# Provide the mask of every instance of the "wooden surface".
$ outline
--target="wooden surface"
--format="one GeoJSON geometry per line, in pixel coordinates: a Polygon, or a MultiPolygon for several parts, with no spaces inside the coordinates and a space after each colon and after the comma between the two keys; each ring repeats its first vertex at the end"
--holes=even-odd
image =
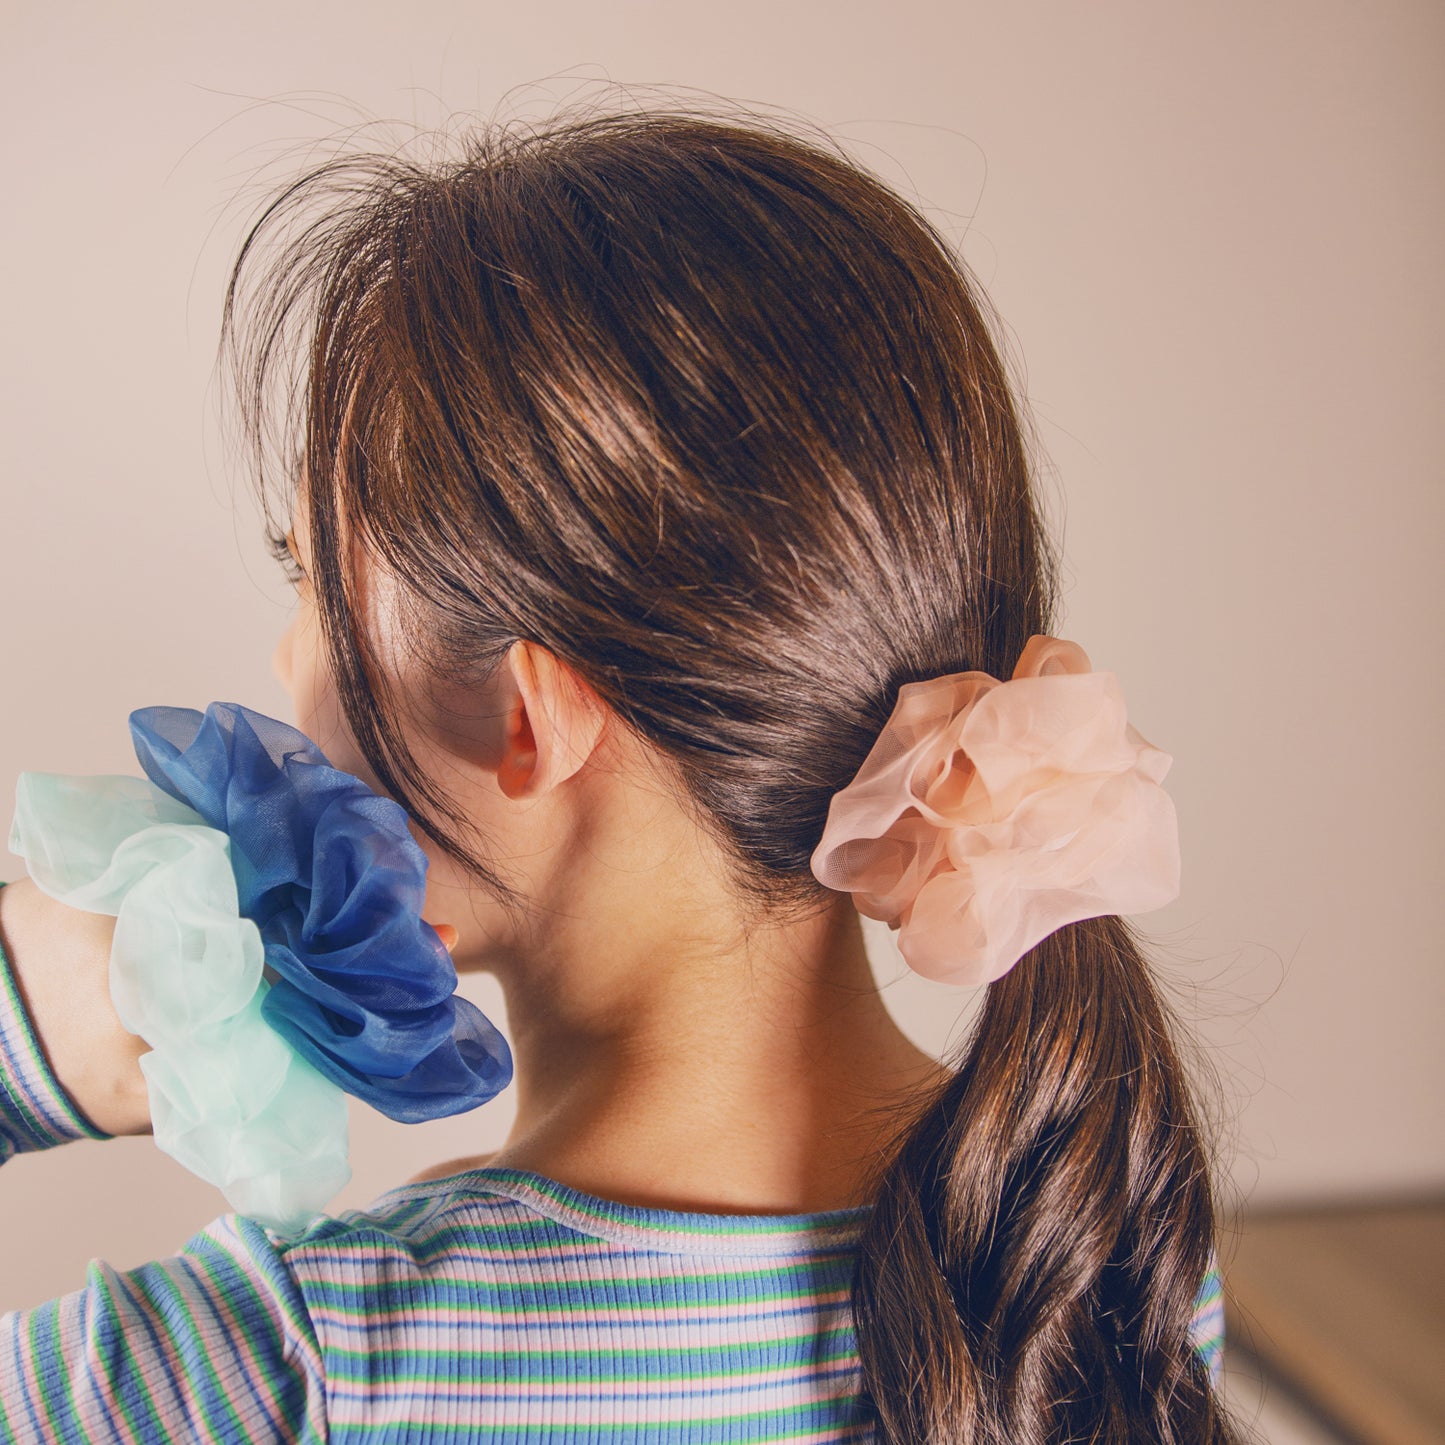
{"type": "Polygon", "coordinates": [[[1228,1301],[1227,1335],[1233,1347],[1246,1349],[1322,1412],[1367,1445],[1441,1445],[1445,1440],[1445,1202],[1439,1201],[1249,1214],[1241,1221],[1231,1260],[1225,1245],[1228,1301]]]}

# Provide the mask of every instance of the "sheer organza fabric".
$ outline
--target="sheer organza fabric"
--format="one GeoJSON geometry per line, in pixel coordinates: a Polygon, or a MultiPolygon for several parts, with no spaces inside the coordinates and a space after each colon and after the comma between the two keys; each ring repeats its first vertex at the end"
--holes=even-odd
{"type": "Polygon", "coordinates": [[[1094,673],[1082,647],[1042,634],[1029,640],[1009,681],[975,670],[901,686],[895,708],[854,780],[835,795],[811,868],[825,886],[851,893],[860,912],[894,927],[906,963],[923,976],[954,984],[980,984],[999,978],[1034,945],[1065,924],[1090,917],[1146,911],[1171,901],[1179,892],[1180,863],[1176,809],[1161,784],[1173,760],[1128,725],[1120,684],[1111,672],[1094,673]]]}
{"type": "Polygon", "coordinates": [[[395,1119],[411,1122],[462,1112],[492,1098],[512,1077],[511,1051],[498,1031],[469,1001],[453,996],[458,978],[439,936],[422,918],[427,864],[398,805],[337,768],[300,731],[236,704],[214,703],[205,711],[150,707],[131,715],[132,736],[148,779],[21,774],[10,842],[39,888],[72,906],[117,917],[109,984],[121,1023],[153,1046],[143,1060],[157,1145],[221,1189],[236,1208],[287,1234],[303,1227],[349,1177],[345,1092],[354,1094],[395,1119]]]}
{"type": "Polygon", "coordinates": [[[317,746],[297,729],[236,704],[213,703],[203,715],[187,708],[151,707],[132,713],[131,729],[138,757],[152,782],[229,836],[240,911],[260,926],[274,984],[265,1001],[266,1020],[324,1075],[391,1118],[410,1123],[464,1112],[494,1097],[512,1078],[512,1060],[506,1040],[473,1004],[455,994],[457,976],[441,938],[423,918],[428,860],[411,836],[403,808],[331,764],[317,746]]]}
{"type": "Polygon", "coordinates": [[[111,995],[122,1025],[152,1046],[141,1058],[156,1145],[221,1191],[234,1208],[286,1233],[301,1229],[350,1178],[346,1094],[292,1049],[262,1017],[270,985],[263,976],[265,950],[258,926],[239,912],[228,836],[144,779],[125,776],[78,777],[25,773],[20,776],[9,847],[25,858],[29,875],[44,892],[69,906],[117,918],[109,972],[111,995]]]}

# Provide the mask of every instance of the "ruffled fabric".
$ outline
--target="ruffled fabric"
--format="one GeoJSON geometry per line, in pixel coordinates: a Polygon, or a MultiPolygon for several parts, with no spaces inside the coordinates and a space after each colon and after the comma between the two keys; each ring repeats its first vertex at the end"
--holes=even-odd
{"type": "Polygon", "coordinates": [[[902,686],[894,710],[854,780],[835,795],[811,868],[824,886],[851,893],[860,912],[896,928],[900,951],[911,968],[930,978],[959,985],[997,980],[1031,947],[1066,923],[1100,915],[1136,913],[1161,906],[1178,896],[1180,865],[1176,813],[1161,783],[1173,761],[1128,725],[1121,691],[1113,673],[1093,673],[1086,653],[1075,643],[1040,635],[1029,640],[1009,682],[975,670],[902,686]]]}
{"type": "Polygon", "coordinates": [[[299,1233],[350,1178],[346,1095],[285,1043],[263,1017],[270,986],[263,976],[264,950],[258,927],[240,914],[229,839],[194,812],[143,779],[122,776],[78,777],[22,773],[8,846],[26,859],[28,875],[45,893],[70,906],[117,918],[110,962],[110,988],[120,1022],[153,1047],[142,1058],[156,1145],[221,1190],[233,1207],[284,1234],[299,1233]]]}
{"type": "Polygon", "coordinates": [[[236,704],[212,703],[203,714],[191,709],[152,707],[135,711],[129,720],[138,757],[152,783],[228,836],[240,913],[258,927],[273,982],[261,1005],[266,1022],[324,1076],[395,1120],[414,1122],[465,1112],[494,1097],[512,1078],[512,1059],[506,1040],[473,1003],[455,996],[457,973],[436,931],[422,919],[428,859],[409,833],[405,813],[394,800],[377,795],[360,780],[331,766],[319,748],[297,729],[236,704]]]}

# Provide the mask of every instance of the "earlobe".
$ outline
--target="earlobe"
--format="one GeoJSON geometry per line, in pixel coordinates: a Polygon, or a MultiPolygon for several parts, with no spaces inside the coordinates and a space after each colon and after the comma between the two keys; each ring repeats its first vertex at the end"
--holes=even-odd
{"type": "Polygon", "coordinates": [[[517,687],[506,722],[503,754],[498,769],[498,783],[505,796],[515,800],[541,796],[575,774],[595,750],[603,729],[605,710],[596,695],[547,649],[521,639],[511,647],[503,665],[510,668],[517,687]]]}

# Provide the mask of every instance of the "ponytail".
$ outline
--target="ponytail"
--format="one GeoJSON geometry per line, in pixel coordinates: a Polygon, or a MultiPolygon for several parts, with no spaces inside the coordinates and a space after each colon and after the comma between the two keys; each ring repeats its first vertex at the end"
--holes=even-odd
{"type": "Polygon", "coordinates": [[[866,1386],[889,1445],[1029,1445],[1070,1441],[1231,1442],[1235,1439],[1191,1334],[1195,1303],[1212,1258],[1213,1206],[1204,1146],[1165,1010],[1130,929],[1120,917],[1106,916],[1067,925],[1043,940],[1006,977],[991,985],[972,1040],[955,1075],[930,1098],[877,1181],[876,1202],[862,1239],[853,1305],[866,1386]]]}

